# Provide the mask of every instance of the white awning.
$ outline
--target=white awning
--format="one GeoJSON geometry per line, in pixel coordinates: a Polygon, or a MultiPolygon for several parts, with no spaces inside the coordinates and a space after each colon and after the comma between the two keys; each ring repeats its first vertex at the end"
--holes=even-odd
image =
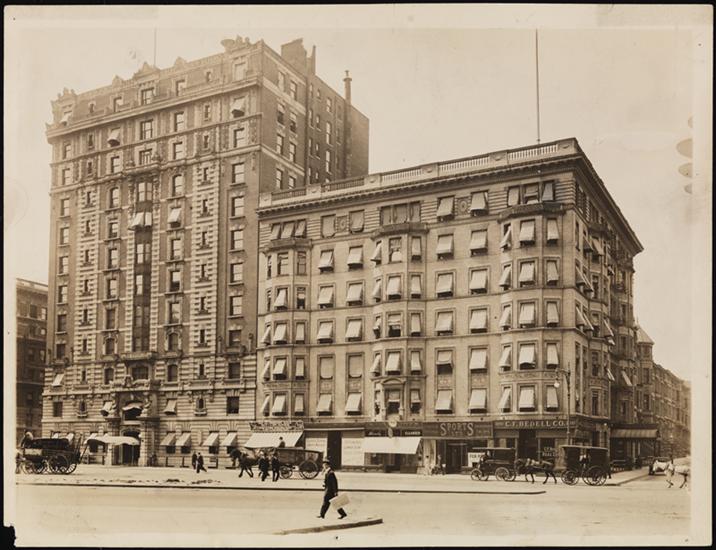
{"type": "Polygon", "coordinates": [[[470,212],[476,212],[483,211],[487,210],[487,192],[483,191],[473,193],[471,199],[470,212]]]}
{"type": "Polygon", "coordinates": [[[419,313],[410,313],[410,336],[419,336],[422,332],[421,322],[421,318],[419,313]]]}
{"type": "Polygon", "coordinates": [[[417,404],[421,403],[420,390],[418,389],[411,389],[410,392],[410,403],[413,404],[417,404]]]}
{"type": "Polygon", "coordinates": [[[143,403],[136,401],[134,402],[130,402],[128,403],[124,406],[122,408],[123,411],[129,411],[127,410],[137,409],[141,410],[143,407],[143,403]]]}
{"type": "Polygon", "coordinates": [[[362,319],[351,319],[348,322],[345,338],[348,339],[360,339],[362,335],[362,319]]]}
{"type": "Polygon", "coordinates": [[[332,339],[333,335],[333,323],[330,321],[320,321],[318,329],[319,327],[317,338],[319,340],[327,340],[332,339]]]}
{"type": "Polygon", "coordinates": [[[261,376],[263,380],[269,380],[270,378],[270,372],[271,362],[269,356],[265,357],[264,368],[263,368],[261,376]]]}
{"type": "Polygon", "coordinates": [[[437,396],[436,407],[436,411],[443,412],[452,412],[452,390],[438,390],[437,396]]]}
{"type": "Polygon", "coordinates": [[[486,405],[487,389],[472,389],[468,408],[471,410],[486,410],[486,405]]]}
{"type": "Polygon", "coordinates": [[[436,288],[436,294],[439,296],[453,293],[453,273],[442,273],[438,274],[436,288]]]}
{"type": "Polygon", "coordinates": [[[109,146],[118,146],[120,143],[120,130],[119,128],[115,128],[110,131],[107,142],[109,146]]]}
{"type": "Polygon", "coordinates": [[[547,284],[556,284],[559,280],[559,275],[557,267],[557,262],[548,260],[546,263],[547,272],[546,276],[546,280],[547,284]]]}
{"type": "Polygon", "coordinates": [[[576,307],[576,326],[579,327],[585,327],[587,326],[587,322],[580,308],[576,307]]]}
{"type": "Polygon", "coordinates": [[[452,254],[453,252],[453,234],[443,235],[438,236],[436,253],[439,255],[452,254]]]}
{"type": "Polygon", "coordinates": [[[229,432],[224,439],[221,444],[222,447],[232,447],[237,446],[238,436],[237,432],[229,432]]]}
{"type": "Polygon", "coordinates": [[[105,416],[111,413],[114,408],[114,402],[112,401],[105,401],[102,408],[101,409],[101,414],[105,415],[105,416]]]}
{"type": "Polygon", "coordinates": [[[575,272],[576,285],[579,286],[589,287],[590,286],[583,273],[580,269],[576,269],[575,272]]]}
{"type": "Polygon", "coordinates": [[[140,441],[135,438],[126,436],[122,436],[102,435],[91,439],[107,444],[119,445],[123,444],[135,446],[140,445],[140,441]]]}
{"type": "Polygon", "coordinates": [[[527,261],[522,263],[520,267],[519,280],[519,284],[534,284],[535,280],[535,263],[531,261],[527,261]]]}
{"type": "Polygon", "coordinates": [[[283,394],[279,394],[274,397],[273,405],[271,410],[272,414],[286,414],[286,396],[283,394]]]}
{"type": "Polygon", "coordinates": [[[410,369],[412,373],[416,373],[422,372],[421,357],[419,352],[411,352],[410,369]]]}
{"type": "Polygon", "coordinates": [[[317,409],[317,413],[331,413],[332,398],[332,394],[320,394],[317,409]]]}
{"type": "Polygon", "coordinates": [[[511,346],[503,347],[502,353],[500,358],[499,367],[508,369],[512,367],[512,363],[511,350],[512,352],[511,346]]]}
{"type": "Polygon", "coordinates": [[[246,97],[241,97],[234,100],[231,105],[230,110],[232,116],[237,117],[241,117],[245,115],[246,111],[246,97]]]}
{"type": "Polygon", "coordinates": [[[276,344],[286,343],[287,339],[287,323],[277,323],[275,327],[273,342],[276,344]]]}
{"type": "Polygon", "coordinates": [[[611,371],[609,367],[607,367],[606,370],[607,375],[608,379],[612,382],[616,382],[616,380],[611,371]]]}
{"type": "Polygon", "coordinates": [[[396,454],[415,455],[421,440],[421,437],[365,437],[362,442],[362,450],[364,453],[379,454],[396,454]]]}
{"type": "Polygon", "coordinates": [[[503,268],[500,279],[499,284],[500,287],[507,288],[511,286],[511,276],[512,268],[511,264],[506,264],[503,268]]]}
{"type": "Polygon", "coordinates": [[[598,240],[596,239],[595,238],[592,242],[594,251],[593,253],[597,256],[604,256],[604,250],[602,246],[598,240]]]}
{"type": "Polygon", "coordinates": [[[363,246],[358,246],[356,247],[352,247],[349,249],[349,253],[347,261],[347,266],[361,266],[363,263],[363,246]]]}
{"type": "Polygon", "coordinates": [[[420,258],[422,256],[421,245],[421,237],[413,237],[411,243],[411,257],[414,259],[420,258]]]}
{"type": "Polygon", "coordinates": [[[504,329],[506,328],[510,328],[512,323],[512,310],[511,306],[503,307],[502,313],[500,318],[499,327],[504,329]]]}
{"type": "Polygon", "coordinates": [[[379,242],[376,242],[374,250],[371,256],[371,261],[378,263],[382,262],[382,241],[377,241],[379,242]]]}
{"type": "Polygon", "coordinates": [[[181,208],[172,208],[170,211],[168,218],[168,223],[172,224],[179,223],[179,221],[181,213],[181,208]]]}
{"type": "Polygon", "coordinates": [[[394,374],[396,373],[400,373],[401,369],[400,360],[400,352],[387,352],[386,361],[385,372],[394,374]]]}
{"type": "Polygon", "coordinates": [[[144,215],[144,226],[147,227],[151,227],[152,225],[152,213],[150,212],[145,212],[144,215]]]}
{"type": "Polygon", "coordinates": [[[349,283],[347,292],[346,301],[348,304],[355,303],[359,303],[363,301],[363,283],[349,283]]]}
{"type": "Polygon", "coordinates": [[[401,280],[400,276],[389,276],[387,280],[387,288],[386,293],[389,298],[401,298],[401,280]]]}
{"type": "Polygon", "coordinates": [[[279,308],[287,308],[287,295],[288,293],[286,288],[281,288],[277,290],[276,298],[274,304],[274,308],[278,309],[279,308]]]}
{"type": "Polygon", "coordinates": [[[296,394],[294,398],[294,414],[303,414],[305,411],[304,401],[304,397],[303,394],[296,394]]]}
{"type": "Polygon", "coordinates": [[[271,329],[270,325],[266,325],[265,331],[262,337],[262,343],[266,344],[270,344],[271,340],[271,329]]]}
{"type": "Polygon", "coordinates": [[[297,378],[301,378],[305,377],[305,358],[301,357],[297,357],[295,360],[295,369],[294,376],[297,378]]]}
{"type": "Polygon", "coordinates": [[[504,250],[505,249],[509,249],[512,245],[512,228],[510,224],[507,229],[503,236],[500,244],[500,248],[504,250]]]}
{"type": "Polygon", "coordinates": [[[274,448],[278,447],[281,437],[285,443],[286,447],[295,447],[304,432],[300,431],[292,431],[290,432],[256,432],[252,433],[249,439],[245,444],[244,447],[251,449],[266,448],[274,448]]]}
{"type": "Polygon", "coordinates": [[[138,212],[140,213],[135,213],[129,226],[130,229],[140,226],[144,225],[144,213],[142,212],[138,212]]]}
{"type": "Polygon", "coordinates": [[[443,197],[438,199],[437,214],[437,218],[450,216],[453,214],[454,202],[454,197],[443,197]]]}
{"type": "Polygon", "coordinates": [[[371,374],[380,374],[381,362],[381,355],[379,354],[375,354],[373,362],[371,368],[371,374]]]}
{"type": "Polygon", "coordinates": [[[543,182],[542,201],[544,202],[555,201],[554,190],[554,181],[543,182]]]}
{"type": "Polygon", "coordinates": [[[275,376],[280,375],[286,375],[287,360],[285,357],[275,358],[272,374],[275,376]]]}
{"type": "Polygon", "coordinates": [[[453,328],[453,317],[451,312],[439,312],[437,316],[436,325],[436,332],[452,332],[453,328]]]}
{"type": "Polygon", "coordinates": [[[534,220],[526,220],[521,222],[519,239],[520,243],[525,244],[533,244],[535,241],[535,224],[534,220]]]}
{"type": "Polygon", "coordinates": [[[472,251],[481,251],[487,249],[487,230],[477,230],[471,232],[470,249],[472,251]]]}
{"type": "Polygon", "coordinates": [[[487,322],[488,318],[487,313],[487,309],[473,309],[470,314],[469,328],[471,332],[487,331],[487,322]]]}
{"type": "Polygon", "coordinates": [[[333,268],[333,249],[329,250],[323,250],[321,253],[319,263],[319,269],[328,269],[333,268]]]}
{"type": "Polygon", "coordinates": [[[519,410],[531,409],[535,409],[535,392],[534,387],[530,386],[520,387],[519,402],[518,406],[519,410]]]}
{"type": "Polygon", "coordinates": [[[271,399],[270,395],[266,395],[263,402],[261,407],[261,411],[263,415],[268,415],[270,404],[270,399],[271,399]]]}
{"type": "Polygon", "coordinates": [[[210,432],[206,439],[205,440],[202,446],[207,447],[213,447],[218,445],[219,439],[219,432],[210,432]]]}
{"type": "Polygon", "coordinates": [[[319,292],[318,303],[319,307],[321,305],[329,306],[333,304],[333,300],[334,288],[333,286],[326,286],[320,288],[319,292]]]}
{"type": "Polygon", "coordinates": [[[292,222],[287,222],[283,224],[280,237],[282,239],[287,239],[292,237],[293,235],[295,224],[292,222]]]}
{"type": "Polygon", "coordinates": [[[547,242],[551,244],[558,242],[559,238],[558,225],[556,219],[547,219],[547,242]]]}
{"type": "Polygon", "coordinates": [[[176,446],[181,447],[190,447],[192,443],[191,432],[183,432],[177,439],[176,446]]]}
{"type": "Polygon", "coordinates": [[[520,367],[527,366],[534,367],[536,362],[535,357],[535,344],[523,344],[520,346],[519,357],[519,363],[520,367]]]}
{"type": "Polygon", "coordinates": [[[421,279],[419,275],[411,275],[410,282],[410,289],[411,297],[420,297],[422,294],[421,283],[421,279]]]}
{"type": "Polygon", "coordinates": [[[382,319],[379,314],[379,316],[376,317],[373,326],[373,330],[376,331],[380,331],[381,329],[382,323],[382,319]]]}
{"type": "Polygon", "coordinates": [[[65,125],[68,123],[70,118],[72,114],[72,111],[69,111],[64,113],[60,121],[60,124],[65,125]]]}
{"type": "Polygon", "coordinates": [[[547,326],[559,326],[559,314],[557,302],[547,302],[546,304],[547,322],[547,326]]]}
{"type": "Polygon", "coordinates": [[[520,303],[519,320],[519,325],[535,325],[535,304],[532,302],[526,302],[521,304],[520,303]]]}
{"type": "Polygon", "coordinates": [[[629,377],[626,372],[622,370],[621,373],[624,382],[628,387],[632,387],[633,385],[629,377]]]}
{"type": "Polygon", "coordinates": [[[512,391],[510,386],[503,387],[502,392],[498,406],[498,410],[503,411],[507,411],[511,409],[511,395],[512,391]]]}
{"type": "Polygon", "coordinates": [[[271,230],[270,239],[272,240],[276,240],[280,238],[281,230],[281,224],[277,223],[278,224],[274,224],[271,226],[271,230]]]}
{"type": "Polygon", "coordinates": [[[452,350],[438,350],[436,360],[436,365],[452,365],[452,350]]]}
{"type": "Polygon", "coordinates": [[[551,343],[547,345],[547,363],[546,367],[555,368],[559,366],[559,357],[557,344],[551,343]]]}
{"type": "Polygon", "coordinates": [[[304,220],[300,220],[296,223],[296,227],[294,235],[297,237],[305,237],[306,231],[306,221],[304,220]]]}
{"type": "Polygon", "coordinates": [[[605,317],[603,320],[603,325],[605,330],[605,334],[610,337],[614,338],[614,334],[609,324],[608,320],[605,317]]]}
{"type": "Polygon", "coordinates": [[[177,399],[168,399],[165,407],[163,412],[167,414],[176,414],[177,404],[177,399]]]}
{"type": "Polygon", "coordinates": [[[558,410],[558,400],[557,389],[553,386],[546,386],[546,410],[558,410]]]}
{"type": "Polygon", "coordinates": [[[487,370],[487,349],[478,348],[470,350],[469,369],[470,371],[483,370],[487,370]]]}
{"type": "Polygon", "coordinates": [[[361,413],[361,400],[362,396],[361,393],[349,393],[347,398],[345,410],[346,413],[361,413]]]}
{"type": "Polygon", "coordinates": [[[372,297],[375,299],[380,300],[382,296],[382,284],[380,279],[377,279],[375,282],[372,293],[372,297]]]}
{"type": "Polygon", "coordinates": [[[172,433],[169,433],[164,437],[160,443],[160,446],[164,447],[167,446],[173,446],[175,445],[176,437],[176,433],[174,432],[170,432],[172,433]]]}
{"type": "Polygon", "coordinates": [[[469,287],[470,291],[477,292],[487,292],[487,270],[483,269],[472,270],[470,277],[470,282],[469,287]]]}

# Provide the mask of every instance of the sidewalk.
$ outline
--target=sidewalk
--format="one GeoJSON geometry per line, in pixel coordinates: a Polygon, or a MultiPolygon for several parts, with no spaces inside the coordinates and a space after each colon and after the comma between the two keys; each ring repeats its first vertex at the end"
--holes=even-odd
{"type": "MultiPolygon", "coordinates": [[[[131,467],[92,465],[79,465],[76,471],[69,475],[43,474],[19,474],[16,479],[18,484],[139,487],[203,488],[220,489],[304,491],[322,491],[322,475],[310,480],[303,479],[295,471],[292,478],[272,483],[270,475],[265,482],[261,482],[254,468],[254,478],[238,478],[238,470],[226,469],[212,469],[198,474],[189,468],[131,467]]],[[[451,474],[442,476],[428,476],[415,474],[344,472],[337,472],[341,491],[420,493],[516,494],[529,495],[544,493],[541,487],[521,482],[507,483],[495,480],[484,482],[472,481],[468,475],[451,474]]]]}
{"type": "Polygon", "coordinates": [[[627,470],[616,473],[612,473],[611,479],[607,479],[606,486],[620,486],[633,481],[647,477],[649,469],[647,465],[641,468],[629,471],[627,470]]]}

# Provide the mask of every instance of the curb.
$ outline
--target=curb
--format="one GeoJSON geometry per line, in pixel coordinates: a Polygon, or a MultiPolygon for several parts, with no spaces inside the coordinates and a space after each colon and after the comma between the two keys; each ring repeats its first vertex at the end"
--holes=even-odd
{"type": "Polygon", "coordinates": [[[649,473],[644,473],[646,474],[639,475],[639,476],[624,480],[624,481],[607,483],[604,485],[609,486],[621,486],[630,482],[645,478],[645,477],[649,477],[649,473]]]}
{"type": "MultiPolygon", "coordinates": [[[[53,482],[41,483],[23,482],[16,485],[51,486],[92,487],[148,488],[171,489],[198,489],[263,491],[324,492],[322,488],[260,487],[262,486],[252,487],[215,486],[205,485],[191,485],[124,483],[111,484],[91,483],[69,483],[53,482]]],[[[405,489],[375,489],[371,488],[361,489],[343,488],[340,492],[377,493],[431,494],[473,494],[496,495],[534,495],[545,494],[546,490],[522,491],[469,491],[447,490],[405,489]]]]}
{"type": "Polygon", "coordinates": [[[345,523],[325,525],[314,527],[284,530],[273,533],[275,535],[281,535],[298,534],[313,533],[331,530],[339,530],[371,525],[382,524],[384,520],[381,518],[367,518],[369,519],[356,521],[349,523],[345,523]]]}

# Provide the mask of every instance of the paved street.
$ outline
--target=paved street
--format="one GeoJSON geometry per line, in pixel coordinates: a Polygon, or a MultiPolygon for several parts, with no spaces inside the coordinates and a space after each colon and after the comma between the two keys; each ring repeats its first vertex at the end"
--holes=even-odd
{"type": "MultiPolygon", "coordinates": [[[[461,543],[488,544],[493,536],[519,536],[524,544],[538,536],[541,543],[559,543],[560,537],[580,535],[602,543],[626,543],[624,532],[636,537],[652,537],[663,544],[683,542],[689,527],[689,491],[668,488],[662,475],[640,479],[619,487],[565,486],[561,484],[534,485],[547,493],[530,495],[488,494],[420,494],[351,492],[350,518],[381,516],[384,524],[308,535],[269,536],[276,531],[318,525],[323,522],[315,517],[321,502],[321,493],[312,491],[220,490],[206,488],[186,489],[143,487],[82,487],[17,484],[18,545],[30,545],[46,543],[73,545],[132,544],[155,545],[162,544],[242,546],[269,543],[276,545],[337,543],[349,545],[358,536],[377,536],[373,544],[361,539],[362,545],[398,544],[461,544],[459,537],[471,537],[461,543]]],[[[490,488],[511,485],[528,487],[532,484],[493,482],[479,483],[490,488]]],[[[328,511],[332,523],[336,512],[328,511]]]]}

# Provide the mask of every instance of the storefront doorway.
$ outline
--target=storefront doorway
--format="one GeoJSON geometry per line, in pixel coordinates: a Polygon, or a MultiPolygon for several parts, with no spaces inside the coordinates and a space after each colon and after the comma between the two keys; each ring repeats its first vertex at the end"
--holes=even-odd
{"type": "Polygon", "coordinates": [[[517,458],[527,458],[538,459],[538,442],[535,430],[520,430],[518,442],[517,458]]]}
{"type": "MultiPolygon", "coordinates": [[[[119,452],[119,463],[123,465],[133,466],[137,466],[139,462],[140,450],[140,445],[121,444],[119,452]]],[[[125,430],[122,435],[134,438],[140,441],[139,436],[139,430],[125,430]]]]}
{"type": "Polygon", "coordinates": [[[337,470],[341,468],[342,460],[342,439],[340,431],[327,431],[327,453],[328,457],[331,461],[332,467],[337,470]]]}

